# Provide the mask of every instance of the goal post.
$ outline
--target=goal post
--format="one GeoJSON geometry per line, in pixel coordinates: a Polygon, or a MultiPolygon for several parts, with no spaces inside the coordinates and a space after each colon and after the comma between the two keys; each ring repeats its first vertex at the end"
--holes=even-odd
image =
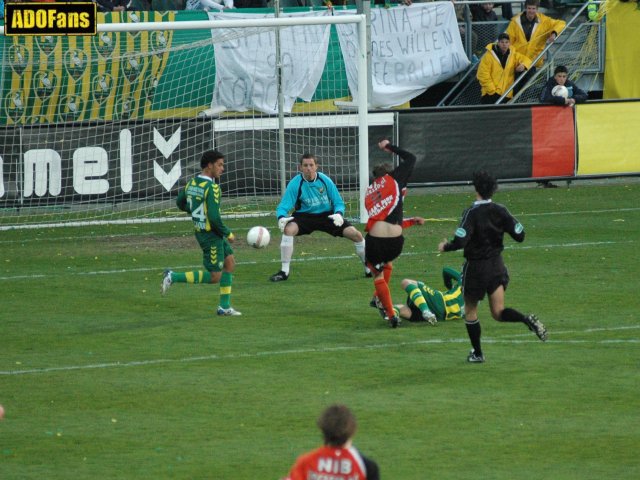
{"type": "MultiPolygon", "coordinates": [[[[367,113],[367,90],[366,15],[351,14],[301,17],[245,18],[236,20],[144,21],[99,24],[96,37],[59,38],[55,37],[1,38],[4,60],[0,80],[0,229],[42,226],[153,222],[183,219],[174,204],[177,189],[198,172],[201,152],[214,147],[225,154],[227,169],[221,181],[225,198],[223,210],[230,215],[272,215],[283,189],[277,152],[284,148],[287,164],[286,178],[292,177],[301,154],[309,151],[319,157],[321,169],[334,178],[350,207],[346,214],[355,221],[366,221],[364,195],[369,179],[369,124],[393,127],[393,114],[367,113]],[[349,24],[357,26],[357,112],[341,112],[330,103],[344,97],[344,86],[332,85],[311,102],[311,106],[298,100],[291,111],[278,121],[278,116],[253,110],[236,112],[212,103],[214,79],[211,69],[216,48],[224,48],[226,39],[215,40],[211,32],[226,29],[235,33],[232,42],[260,32],[273,34],[292,27],[349,24]]],[[[347,76],[342,65],[342,73],[325,75],[330,79],[347,76]]]]}

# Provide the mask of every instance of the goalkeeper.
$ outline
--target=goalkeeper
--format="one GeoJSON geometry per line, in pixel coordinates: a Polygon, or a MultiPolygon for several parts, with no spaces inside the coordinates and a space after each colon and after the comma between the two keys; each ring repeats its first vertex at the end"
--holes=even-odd
{"type": "MultiPolygon", "coordinates": [[[[291,179],[276,210],[279,228],[283,234],[280,245],[281,253],[281,269],[269,278],[274,282],[286,281],[290,274],[290,265],[293,254],[294,237],[320,231],[327,233],[335,237],[344,237],[354,242],[356,253],[364,265],[365,242],[361,233],[344,218],[345,205],[335,184],[327,175],[317,171],[318,167],[317,161],[314,155],[306,153],[301,158],[299,164],[300,173],[291,179]]],[[[365,268],[365,274],[370,277],[370,272],[365,268]]]]}
{"type": "Polygon", "coordinates": [[[452,268],[444,267],[442,272],[444,284],[447,290],[443,291],[435,290],[419,281],[410,279],[402,279],[402,286],[408,295],[406,305],[397,306],[401,318],[414,322],[426,321],[433,325],[437,321],[459,320],[464,318],[464,300],[461,288],[461,274],[452,268]]]}

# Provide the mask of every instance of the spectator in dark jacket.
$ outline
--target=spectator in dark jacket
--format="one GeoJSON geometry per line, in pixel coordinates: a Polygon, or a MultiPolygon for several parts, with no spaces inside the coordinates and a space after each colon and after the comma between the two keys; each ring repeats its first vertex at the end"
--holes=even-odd
{"type": "Polygon", "coordinates": [[[496,41],[498,27],[497,23],[481,24],[478,25],[477,22],[498,22],[498,18],[496,13],[494,10],[494,3],[483,3],[481,4],[474,4],[470,5],[474,31],[477,35],[478,41],[478,46],[480,49],[479,56],[484,53],[485,46],[496,41]]]}
{"type": "Polygon", "coordinates": [[[567,67],[560,65],[554,69],[554,76],[547,81],[540,95],[540,102],[548,104],[563,105],[573,106],[577,103],[582,103],[587,100],[588,94],[577,86],[573,81],[569,80],[567,67]],[[554,93],[555,86],[564,86],[567,90],[567,96],[559,95],[557,89],[554,93]]]}
{"type": "MultiPolygon", "coordinates": [[[[494,10],[494,3],[487,2],[489,3],[475,4],[470,5],[472,16],[473,22],[497,22],[498,18],[496,13],[494,10]]],[[[488,43],[495,40],[493,37],[488,43]]]]}

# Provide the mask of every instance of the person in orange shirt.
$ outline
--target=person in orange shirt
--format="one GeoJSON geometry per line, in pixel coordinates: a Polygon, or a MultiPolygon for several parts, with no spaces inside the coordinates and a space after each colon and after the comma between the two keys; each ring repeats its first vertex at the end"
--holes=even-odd
{"type": "Polygon", "coordinates": [[[357,428],[356,418],[347,406],[338,404],[334,404],[324,410],[316,423],[322,432],[324,440],[323,446],[302,455],[297,459],[290,472],[283,480],[307,480],[311,478],[330,478],[334,480],[347,480],[356,478],[360,480],[379,480],[379,470],[376,462],[362,455],[352,444],[352,440],[357,428]]]}

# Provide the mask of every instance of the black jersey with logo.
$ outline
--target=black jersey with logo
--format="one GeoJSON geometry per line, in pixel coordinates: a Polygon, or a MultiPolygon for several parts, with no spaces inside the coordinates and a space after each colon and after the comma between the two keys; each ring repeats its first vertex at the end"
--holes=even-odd
{"type": "Polygon", "coordinates": [[[523,242],[525,235],[524,228],[505,206],[488,200],[475,201],[472,206],[464,211],[462,219],[453,239],[445,245],[444,250],[449,251],[458,250],[464,247],[464,257],[468,260],[488,259],[500,255],[504,248],[503,241],[504,233],[508,233],[516,242],[523,242]]]}

